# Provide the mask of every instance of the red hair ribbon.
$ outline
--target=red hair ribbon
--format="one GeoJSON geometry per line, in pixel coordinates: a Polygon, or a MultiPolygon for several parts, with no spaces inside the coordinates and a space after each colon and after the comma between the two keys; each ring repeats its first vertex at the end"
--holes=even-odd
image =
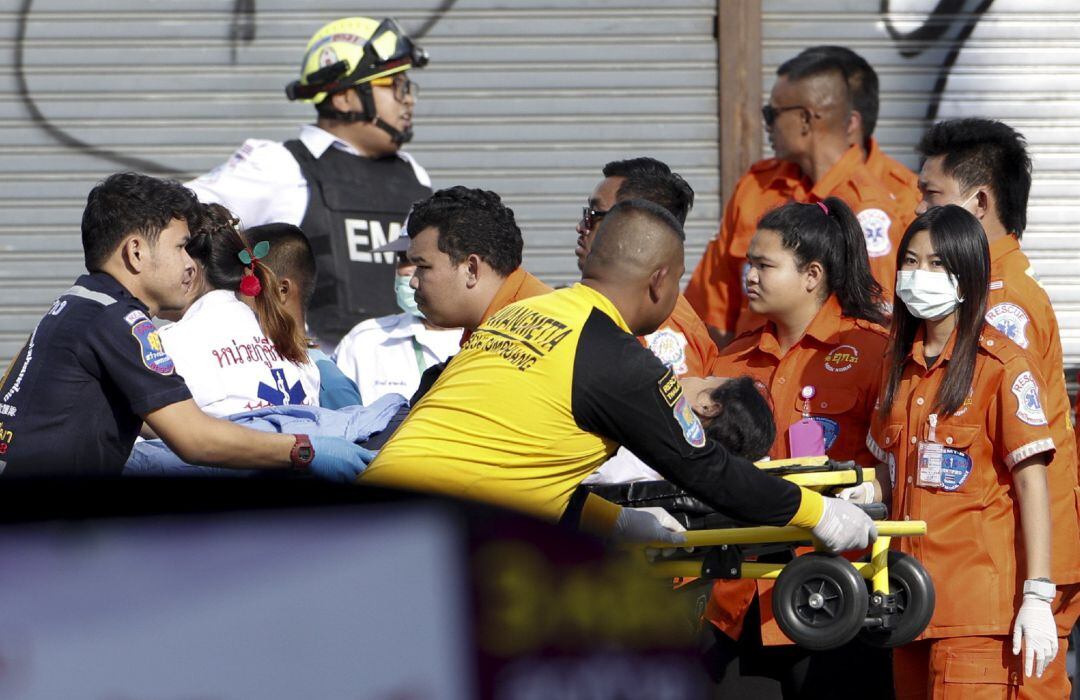
{"type": "Polygon", "coordinates": [[[252,297],[258,296],[262,290],[261,284],[254,272],[254,263],[268,254],[270,244],[266,241],[262,241],[255,245],[254,250],[246,248],[238,253],[239,260],[246,266],[240,285],[240,290],[241,294],[252,297]]]}
{"type": "Polygon", "coordinates": [[[817,206],[820,207],[823,212],[827,215],[829,214],[829,210],[827,206],[824,202],[816,202],[817,206]]]}

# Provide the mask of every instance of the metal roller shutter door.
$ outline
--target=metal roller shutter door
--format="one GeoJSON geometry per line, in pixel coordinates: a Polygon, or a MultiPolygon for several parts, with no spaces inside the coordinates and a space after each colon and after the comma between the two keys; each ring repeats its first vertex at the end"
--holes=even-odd
{"type": "Polygon", "coordinates": [[[245,138],[288,139],[313,115],[310,106],[287,103],[282,87],[294,77],[306,39],[325,21],[351,14],[397,17],[410,33],[434,21],[421,43],[432,55],[431,65],[416,75],[423,88],[417,112],[417,137],[409,149],[430,172],[437,187],[458,184],[494,189],[513,207],[526,235],[526,266],[553,285],[577,278],[572,253],[579,210],[608,160],[646,154],[661,158],[685,176],[699,194],[688,228],[687,265],[692,268],[719,221],[718,182],[717,57],[714,1],[678,0],[658,6],[646,0],[461,1],[408,0],[377,6],[341,2],[309,4],[269,0],[246,3],[250,12],[234,13],[234,3],[206,0],[117,0],[93,12],[77,0],[5,1],[0,26],[14,50],[3,53],[7,68],[0,80],[0,151],[0,367],[6,367],[52,299],[83,270],[78,225],[86,194],[95,182],[113,171],[133,168],[109,155],[146,160],[145,171],[188,177],[224,161],[245,138]]]}
{"type": "Polygon", "coordinates": [[[938,0],[885,0],[878,4],[851,0],[763,0],[763,85],[767,96],[778,65],[810,44],[844,44],[861,54],[875,67],[881,79],[881,116],[875,133],[886,151],[912,168],[918,164],[913,148],[927,123],[928,105],[938,96],[937,118],[977,116],[1001,119],[1025,134],[1033,157],[1034,179],[1023,246],[1053,302],[1060,324],[1067,368],[1080,365],[1080,286],[1077,282],[1080,245],[1075,229],[1080,213],[1076,195],[1080,177],[1080,92],[1076,87],[1080,73],[1080,5],[1046,0],[973,0],[939,3],[952,11],[931,17],[938,0]],[[904,35],[920,29],[942,35],[903,43],[891,37],[890,30],[904,35]],[[951,69],[944,68],[951,51],[958,51],[951,69]],[[947,76],[939,91],[934,88],[941,75],[947,76]],[[965,27],[973,27],[965,41],[962,37],[965,27]],[[915,55],[901,55],[902,48],[915,55]]]}

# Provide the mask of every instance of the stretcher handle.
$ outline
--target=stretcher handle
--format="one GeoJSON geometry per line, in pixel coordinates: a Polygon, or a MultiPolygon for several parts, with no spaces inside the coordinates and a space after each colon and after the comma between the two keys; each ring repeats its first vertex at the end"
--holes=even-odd
{"type": "Polygon", "coordinates": [[[879,502],[873,502],[875,503],[863,504],[856,504],[860,508],[875,521],[883,521],[888,519],[888,508],[886,504],[879,502]]]}
{"type": "MultiPolygon", "coordinates": [[[[684,533],[686,540],[681,544],[663,543],[651,543],[646,546],[656,548],[703,547],[727,544],[738,544],[801,543],[812,544],[813,538],[810,530],[793,526],[757,526],[751,527],[708,530],[692,530],[684,533]]],[[[879,536],[917,536],[926,535],[926,521],[912,520],[910,521],[882,521],[875,524],[879,536]]]]}

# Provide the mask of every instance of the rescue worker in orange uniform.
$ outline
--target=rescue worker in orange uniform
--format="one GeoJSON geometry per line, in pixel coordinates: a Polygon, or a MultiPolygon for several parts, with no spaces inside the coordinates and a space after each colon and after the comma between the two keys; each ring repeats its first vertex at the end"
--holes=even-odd
{"type": "MultiPolygon", "coordinates": [[[[737,338],[720,353],[719,373],[724,376],[749,375],[768,390],[777,431],[769,456],[776,459],[825,455],[873,468],[877,461],[867,448],[865,438],[877,396],[882,356],[888,343],[880,286],[870,274],[863,235],[854,213],[837,197],[813,204],[788,204],[763,216],[748,250],[747,294],[751,310],[767,320],[764,325],[737,338]]],[[[723,666],[738,654],[740,676],[768,676],[779,681],[785,698],[814,697],[878,697],[891,691],[887,654],[855,643],[833,652],[817,654],[779,646],[791,644],[772,619],[772,581],[722,580],[716,582],[704,616],[725,637],[715,636],[716,648],[707,658],[715,679],[724,676],[723,666]]],[[[871,481],[841,495],[866,504],[880,498],[871,481]]]]}
{"type": "Polygon", "coordinates": [[[864,58],[847,47],[831,45],[820,45],[803,50],[803,54],[819,53],[827,55],[844,64],[856,119],[852,131],[852,143],[863,145],[866,167],[888,190],[902,213],[913,211],[921,199],[917,175],[904,165],[886,154],[873,136],[879,113],[879,81],[876,72],[864,58]]]}
{"type": "Polygon", "coordinates": [[[1052,581],[1050,500],[1046,471],[1056,448],[1043,406],[1046,394],[1041,375],[1022,350],[985,320],[991,257],[984,232],[974,216],[956,204],[933,208],[916,219],[901,241],[892,331],[868,445],[887,468],[892,517],[927,521],[927,536],[894,540],[895,548],[918,559],[931,575],[937,593],[932,620],[917,641],[893,651],[897,700],[924,698],[1066,698],[1068,683],[1052,610],[1057,588],[1052,581]]]}
{"type": "Polygon", "coordinates": [[[793,58],[779,67],[768,104],[762,109],[766,127],[776,158],[755,163],[737,185],[726,207],[719,236],[710,242],[684,294],[707,325],[720,348],[734,336],[761,324],[761,318],[748,310],[745,292],[746,252],[761,216],[787,201],[814,202],[837,195],[855,211],[862,228],[873,274],[890,299],[893,279],[895,245],[914,213],[901,210],[887,188],[873,175],[865,163],[862,145],[853,141],[857,121],[844,63],[827,54],[810,53],[793,58]]]}
{"type": "Polygon", "coordinates": [[[1005,123],[984,119],[960,119],[936,123],[923,136],[917,149],[924,159],[919,178],[925,197],[917,212],[923,213],[929,205],[959,204],[979,218],[988,240],[990,255],[990,279],[986,321],[1023,348],[1046,382],[1045,408],[1056,451],[1047,471],[1050,486],[1053,545],[1052,578],[1060,589],[1054,608],[1062,644],[1080,616],[1080,489],[1077,478],[1076,440],[1065,379],[1059,326],[1048,295],[1037,280],[1033,267],[1019,245],[1026,223],[1026,207],[1031,184],[1031,162],[1022,136],[1005,123]]]}
{"type": "MultiPolygon", "coordinates": [[[[575,250],[579,269],[583,267],[602,218],[615,203],[629,199],[638,198],[653,202],[665,208],[683,225],[693,204],[694,192],[685,180],[664,163],[648,156],[626,160],[609,162],[603,169],[604,179],[594,188],[577,226],[578,238],[575,250]]],[[[673,312],[655,332],[638,339],[679,376],[706,377],[714,374],[713,369],[719,355],[705,325],[684,296],[680,294],[673,312]]]]}

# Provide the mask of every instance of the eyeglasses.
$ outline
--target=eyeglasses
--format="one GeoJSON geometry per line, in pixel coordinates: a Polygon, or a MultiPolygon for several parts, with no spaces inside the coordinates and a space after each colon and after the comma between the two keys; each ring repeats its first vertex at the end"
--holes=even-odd
{"type": "Polygon", "coordinates": [[[769,104],[765,104],[761,109],[762,116],[766,127],[772,127],[779,114],[787,111],[796,110],[802,110],[807,114],[807,118],[815,115],[807,107],[800,105],[786,107],[776,108],[769,104]]]}
{"type": "Polygon", "coordinates": [[[594,209],[588,206],[584,206],[582,212],[582,217],[581,221],[585,230],[591,230],[609,211],[594,209]]]}
{"type": "Polygon", "coordinates": [[[410,95],[417,99],[419,94],[419,85],[411,80],[403,74],[400,73],[391,77],[381,78],[370,81],[373,86],[392,88],[395,100],[403,104],[410,95]]]}

